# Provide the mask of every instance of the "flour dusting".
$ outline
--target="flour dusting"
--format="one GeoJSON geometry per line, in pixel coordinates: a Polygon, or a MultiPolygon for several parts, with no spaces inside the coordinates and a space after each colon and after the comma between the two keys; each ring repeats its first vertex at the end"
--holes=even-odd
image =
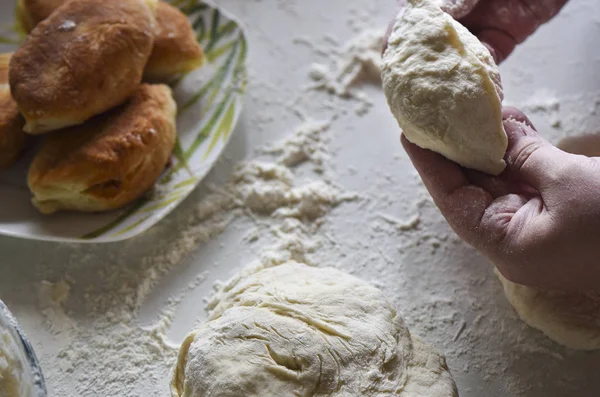
{"type": "Polygon", "coordinates": [[[340,47],[339,43],[334,42],[325,49],[320,49],[321,54],[327,54],[328,64],[320,63],[313,63],[310,68],[309,75],[314,82],[311,88],[316,89],[324,89],[329,93],[343,98],[356,100],[360,103],[355,109],[356,115],[365,115],[373,105],[366,92],[359,86],[367,81],[377,85],[381,85],[381,53],[383,46],[384,32],[379,29],[363,31],[340,47]]]}
{"type": "MultiPolygon", "coordinates": [[[[234,272],[232,265],[270,266],[292,260],[318,266],[333,266],[380,286],[401,313],[411,331],[445,353],[462,396],[589,395],[599,355],[579,355],[551,344],[542,334],[524,325],[507,303],[488,262],[455,237],[435,207],[397,141],[398,131],[381,122],[375,111],[367,114],[375,99],[379,99],[379,57],[384,23],[374,23],[374,16],[382,20],[394,11],[391,2],[347,2],[349,17],[346,28],[357,34],[355,38],[306,30],[304,8],[314,3],[294,0],[277,0],[273,4],[282,11],[277,26],[297,20],[299,38],[273,36],[276,26],[256,12],[271,7],[271,0],[246,0],[227,3],[248,25],[251,62],[261,67],[250,71],[248,99],[244,112],[242,136],[236,136],[225,156],[249,159],[235,166],[224,183],[204,184],[172,214],[142,236],[114,245],[99,246],[52,245],[48,258],[27,253],[15,257],[31,275],[16,285],[27,290],[34,279],[42,318],[25,303],[13,307],[20,314],[41,360],[51,396],[163,397],[169,395],[168,380],[180,340],[170,337],[183,318],[177,316],[188,297],[201,310],[215,301],[195,289],[212,285],[214,278],[228,279],[230,274],[214,276],[219,269],[234,272]],[[221,244],[231,244],[245,256],[238,261],[220,254],[221,244]],[[280,132],[284,140],[268,145],[257,144],[280,132]],[[218,263],[202,263],[211,251],[218,251],[218,263]],[[165,280],[184,277],[182,286],[162,285],[165,280]],[[143,314],[146,304],[153,307],[151,317],[143,314]],[[158,295],[159,314],[150,303],[158,295]],[[294,73],[306,76],[305,81],[294,81],[294,73]],[[308,48],[311,59],[299,56],[308,48]],[[298,120],[308,120],[294,128],[298,120]],[[310,121],[311,116],[325,121],[310,121]]],[[[565,136],[598,132],[600,103],[596,94],[577,93],[568,99],[545,89],[514,103],[522,106],[543,135],[554,143],[565,136]]],[[[4,289],[1,298],[20,302],[4,289]]],[[[1,288],[12,287],[6,279],[1,288]]]]}
{"type": "Polygon", "coordinates": [[[221,186],[209,186],[209,192],[185,217],[179,233],[168,242],[160,243],[153,254],[140,259],[134,267],[128,267],[118,255],[98,269],[99,279],[89,282],[77,280],[77,266],[92,260],[80,254],[73,254],[73,271],[57,283],[43,281],[39,290],[41,308],[49,331],[64,346],[58,351],[59,367],[45,369],[55,395],[65,394],[67,387],[51,381],[68,377],[76,379],[77,391],[82,396],[102,394],[112,396],[131,397],[139,395],[132,390],[144,389],[147,396],[164,396],[167,384],[161,384],[175,362],[177,346],[165,337],[172,325],[174,313],[185,294],[203,282],[207,274],[201,273],[180,294],[168,299],[157,322],[148,326],[140,326],[137,319],[140,308],[157,283],[200,245],[224,231],[228,225],[242,217],[257,222],[257,234],[271,236],[274,242],[260,252],[258,262],[263,266],[271,266],[290,260],[311,263],[311,256],[322,243],[318,233],[320,219],[341,203],[357,200],[356,195],[346,193],[329,181],[329,156],[327,146],[330,122],[307,121],[299,126],[285,140],[258,150],[259,157],[236,166],[229,182],[221,186]],[[80,304],[92,323],[82,327],[77,320],[77,303],[69,298],[72,291],[83,290],[85,299],[80,304]],[[297,177],[297,169],[305,165],[311,170],[313,178],[297,177]]]}

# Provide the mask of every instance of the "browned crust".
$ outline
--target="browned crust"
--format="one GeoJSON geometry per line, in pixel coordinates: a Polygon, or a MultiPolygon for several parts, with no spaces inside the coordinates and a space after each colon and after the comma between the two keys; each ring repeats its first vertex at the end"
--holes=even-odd
{"type": "Polygon", "coordinates": [[[12,98],[8,86],[0,84],[0,168],[5,168],[10,166],[17,161],[25,146],[26,142],[26,134],[22,131],[25,122],[19,112],[16,104],[12,98]]]}
{"type": "MultiPolygon", "coordinates": [[[[202,49],[196,39],[193,29],[186,16],[177,8],[165,2],[159,1],[157,9],[157,22],[154,47],[145,71],[145,79],[156,81],[166,81],[180,74],[194,70],[202,65],[204,61],[204,55],[202,49]]],[[[23,23],[26,29],[30,30],[40,22],[50,16],[55,9],[69,0],[19,0],[23,23]]]]}
{"type": "Polygon", "coordinates": [[[141,81],[143,70],[152,50],[153,43],[154,17],[153,12],[144,0],[78,0],[68,2],[59,8],[33,30],[23,45],[13,56],[10,64],[9,79],[13,96],[27,121],[26,132],[37,134],[68,126],[80,124],[90,118],[122,103],[135,92],[141,81]]]}
{"type": "Polygon", "coordinates": [[[9,64],[12,53],[2,53],[4,54],[0,54],[0,85],[8,84],[8,80],[9,64]]]}
{"type": "Polygon", "coordinates": [[[40,22],[47,18],[59,7],[70,0],[19,0],[18,6],[20,9],[20,15],[22,15],[22,21],[26,30],[30,31],[40,22]]]}
{"type": "Polygon", "coordinates": [[[33,161],[29,171],[28,184],[34,196],[34,202],[42,212],[49,213],[59,210],[73,210],[89,212],[104,211],[119,208],[140,197],[152,187],[162,172],[169,159],[175,143],[176,131],[175,125],[176,107],[170,88],[164,85],[153,85],[143,84],[127,104],[105,115],[94,118],[83,125],[74,127],[49,135],[33,161]]]}
{"type": "Polygon", "coordinates": [[[26,138],[25,134],[22,130],[25,122],[19,111],[15,102],[12,98],[8,84],[8,66],[11,55],[10,53],[0,54],[0,168],[5,168],[10,166],[17,161],[25,146],[26,142],[26,138]]]}
{"type": "Polygon", "coordinates": [[[145,78],[153,80],[168,80],[180,74],[194,70],[202,65],[204,58],[202,49],[197,41],[195,33],[186,15],[177,8],[167,3],[160,1],[157,8],[157,25],[153,50],[145,71],[145,78]]]}

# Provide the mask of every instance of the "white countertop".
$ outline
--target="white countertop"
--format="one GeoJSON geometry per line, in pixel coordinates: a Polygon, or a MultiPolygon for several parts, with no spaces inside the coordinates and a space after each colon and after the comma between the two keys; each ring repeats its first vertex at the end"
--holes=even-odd
{"type": "MultiPolygon", "coordinates": [[[[227,179],[235,162],[256,157],[255,149],[287,136],[302,121],[299,115],[318,120],[336,118],[330,127],[328,149],[332,157],[328,178],[345,191],[358,193],[361,199],[341,204],[325,217],[317,233],[326,242],[313,257],[322,265],[334,265],[375,283],[385,291],[404,316],[410,330],[445,353],[462,397],[598,396],[600,389],[600,353],[577,353],[560,347],[521,323],[505,299],[489,263],[455,237],[427,197],[399,142],[399,131],[388,110],[382,91],[373,85],[362,87],[374,105],[363,117],[353,111],[359,102],[308,90],[310,64],[329,62],[319,50],[342,45],[365,29],[385,28],[394,8],[394,0],[222,0],[217,3],[239,17],[248,29],[250,48],[250,77],[247,99],[241,121],[224,156],[208,180],[218,185],[227,179]],[[416,221],[405,227],[393,224],[407,222],[416,221]]],[[[222,280],[260,255],[262,248],[272,243],[272,236],[262,236],[255,242],[247,236],[257,230],[257,219],[243,215],[206,243],[190,242],[186,224],[207,192],[200,187],[166,220],[142,236],[124,243],[94,246],[59,245],[0,237],[0,296],[20,320],[40,358],[52,396],[113,396],[118,388],[104,387],[120,378],[91,380],[77,371],[106,356],[91,349],[88,356],[80,354],[85,340],[75,343],[52,321],[60,321],[40,308],[38,293],[42,281],[67,281],[73,291],[65,304],[68,317],[80,329],[98,327],[86,313],[86,300],[115,312],[136,306],[136,302],[104,299],[91,285],[103,287],[105,296],[115,296],[126,287],[145,292],[122,296],[140,300],[139,323],[153,324],[168,298],[184,292],[179,306],[173,305],[173,324],[167,332],[169,341],[176,345],[203,315],[203,300],[216,280],[222,280]],[[184,244],[194,249],[169,271],[161,274],[161,262],[175,259],[156,257],[184,244]],[[73,368],[68,367],[70,346],[79,351],[73,368]],[[138,274],[132,281],[152,288],[131,287],[131,274],[138,274]]],[[[600,3],[593,0],[572,0],[559,17],[536,34],[502,66],[506,103],[523,106],[542,134],[555,143],[562,137],[599,131],[600,123],[600,42],[600,3]]],[[[124,368],[136,367],[140,373],[121,396],[166,396],[169,371],[148,375],[138,363],[123,363],[124,368]]],[[[107,328],[96,332],[113,335],[107,328]]]]}

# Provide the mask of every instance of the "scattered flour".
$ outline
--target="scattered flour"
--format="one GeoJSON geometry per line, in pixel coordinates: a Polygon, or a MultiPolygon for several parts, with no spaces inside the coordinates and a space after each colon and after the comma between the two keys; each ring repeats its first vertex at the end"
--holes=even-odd
{"type": "MultiPolygon", "coordinates": [[[[373,282],[390,294],[412,330],[443,349],[453,370],[460,378],[481,377],[489,383],[474,391],[459,382],[461,395],[491,395],[490,389],[504,390],[508,396],[529,396],[541,377],[530,370],[542,361],[550,374],[561,374],[551,381],[562,390],[581,391],[562,395],[585,395],[583,377],[557,369],[569,356],[523,324],[510,311],[491,272],[484,271],[489,264],[463,245],[447,226],[420,185],[413,184],[423,198],[405,217],[389,208],[400,196],[398,179],[380,175],[373,177],[381,194],[374,200],[357,200],[358,196],[346,193],[332,182],[330,159],[330,122],[306,122],[281,142],[258,150],[256,158],[239,165],[226,185],[205,187],[208,193],[178,218],[168,218],[130,245],[151,244],[138,259],[125,255],[130,243],[123,243],[101,264],[92,250],[68,247],[69,259],[58,273],[44,263],[39,266],[40,279],[59,280],[55,283],[44,282],[38,287],[48,338],[44,343],[57,347],[41,359],[52,396],[168,396],[167,378],[178,349],[166,337],[182,297],[207,279],[205,271],[191,278],[188,286],[165,302],[162,314],[150,326],[140,326],[139,310],[158,282],[180,266],[198,247],[222,233],[235,222],[248,221],[252,226],[241,242],[249,245],[268,234],[270,242],[261,248],[255,267],[295,260],[309,264],[329,262],[373,282]],[[327,222],[333,208],[349,219],[338,231],[327,222]],[[169,230],[168,238],[158,241],[150,238],[162,230],[169,230]],[[354,210],[366,214],[366,218],[354,216],[354,210]],[[352,231],[361,227],[360,239],[352,231]]],[[[355,112],[363,115],[372,105],[360,82],[379,82],[379,62],[383,31],[366,29],[369,10],[354,12],[349,23],[359,35],[344,45],[328,36],[317,45],[312,39],[297,39],[313,48],[318,60],[307,70],[315,88],[336,100],[359,102],[355,112]]],[[[558,131],[565,133],[600,112],[600,102],[592,97],[589,101],[574,100],[571,107],[542,92],[526,104],[534,114],[555,119],[558,131]],[[591,107],[569,122],[564,128],[564,116],[583,102],[591,107]]],[[[272,81],[252,93],[265,109],[284,103],[284,95],[272,81]]],[[[251,120],[256,129],[272,122],[276,112],[264,111],[251,120]]],[[[335,112],[339,109],[320,99],[317,105],[335,112]]],[[[290,1],[278,0],[281,8],[290,1]]],[[[288,4],[289,13],[298,7],[288,4]]],[[[294,112],[301,114],[303,106],[294,112]]]]}
{"type": "Polygon", "coordinates": [[[365,30],[342,46],[334,40],[324,48],[315,49],[317,53],[322,54],[327,58],[327,64],[321,63],[312,63],[308,74],[315,83],[309,88],[316,89],[322,89],[333,95],[343,98],[356,100],[359,104],[355,109],[356,114],[365,115],[373,105],[366,92],[360,87],[360,83],[371,82],[377,85],[381,85],[381,52],[383,47],[384,33],[381,29],[375,30],[365,30]]]}
{"type": "Polygon", "coordinates": [[[71,385],[58,383],[65,379],[74,379],[79,396],[101,395],[127,397],[139,396],[137,390],[145,390],[145,396],[164,396],[168,388],[164,380],[175,361],[177,347],[168,341],[166,336],[172,324],[175,310],[187,292],[204,281],[206,273],[199,274],[184,291],[166,302],[163,312],[155,323],[147,327],[138,325],[138,315],[141,305],[157,283],[201,244],[217,235],[238,218],[246,218],[256,222],[258,235],[267,234],[275,238],[271,247],[261,251],[258,262],[265,266],[292,260],[311,263],[311,256],[322,243],[318,233],[321,218],[341,203],[356,200],[357,196],[343,192],[327,180],[329,158],[327,150],[329,123],[309,121],[296,128],[287,139],[259,150],[259,158],[239,164],[235,169],[229,182],[222,186],[211,186],[206,196],[186,216],[178,234],[168,241],[160,244],[152,254],[141,259],[135,267],[127,266],[118,254],[110,262],[102,264],[90,282],[80,267],[93,264],[93,258],[77,252],[73,254],[71,271],[57,283],[43,282],[39,289],[39,301],[46,320],[46,327],[60,347],[57,353],[59,365],[45,369],[52,394],[66,395],[71,385]],[[307,164],[314,175],[312,179],[300,178],[296,175],[298,168],[307,164]],[[90,323],[81,324],[77,321],[78,311],[83,312],[90,323]],[[82,291],[84,299],[79,303],[70,293],[82,291]]]}

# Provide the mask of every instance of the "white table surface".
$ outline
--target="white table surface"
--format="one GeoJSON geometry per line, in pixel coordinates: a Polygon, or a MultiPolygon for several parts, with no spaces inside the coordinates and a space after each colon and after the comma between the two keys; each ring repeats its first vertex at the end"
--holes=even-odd
{"type": "MultiPolygon", "coordinates": [[[[387,108],[381,89],[366,87],[374,106],[363,118],[350,111],[332,124],[335,180],[342,188],[371,196],[369,211],[359,202],[343,204],[327,217],[323,230],[338,241],[337,249],[323,255],[348,271],[380,285],[398,307],[413,331],[446,353],[462,397],[506,396],[600,396],[600,354],[571,352],[546,340],[540,333],[523,326],[505,300],[488,262],[456,239],[434,207],[424,199],[413,170],[398,141],[399,132],[387,108]],[[408,220],[418,212],[421,220],[417,230],[393,235],[377,227],[377,213],[408,220]],[[368,248],[377,246],[380,256],[368,248]],[[464,321],[464,330],[457,334],[464,321]]],[[[247,27],[250,41],[250,83],[244,114],[226,153],[209,178],[215,184],[226,179],[234,163],[253,156],[253,149],[284,136],[300,122],[294,108],[289,105],[309,82],[308,71],[311,64],[320,59],[314,49],[295,38],[309,39],[316,46],[324,45],[326,35],[342,43],[356,35],[351,26],[358,12],[366,15],[363,26],[384,29],[393,9],[393,0],[220,0],[219,4],[239,17],[247,27]]],[[[572,0],[562,14],[517,50],[502,68],[507,103],[524,106],[542,134],[555,143],[564,136],[596,132],[600,124],[598,109],[600,102],[600,2],[593,0],[572,0]]],[[[59,280],[68,267],[74,286],[82,286],[109,257],[120,256],[134,268],[137,261],[151,250],[155,242],[167,240],[178,230],[177,225],[204,195],[201,187],[165,221],[141,237],[122,244],[78,247],[0,237],[0,296],[22,322],[46,369],[56,365],[51,334],[43,325],[36,292],[42,279],[59,280]],[[82,269],[75,270],[72,260],[84,254],[88,254],[82,269]]],[[[223,279],[258,255],[261,245],[246,246],[240,242],[253,226],[242,221],[194,251],[156,286],[142,306],[141,322],[151,322],[167,297],[178,292],[198,274],[207,270],[207,280],[183,299],[168,338],[178,344],[202,312],[199,302],[211,289],[212,281],[223,279]]],[[[300,101],[303,113],[317,119],[329,116],[326,93],[316,93],[313,101],[300,101]]],[[[74,381],[67,377],[48,380],[50,387],[74,381]]],[[[78,314],[77,320],[85,325],[85,315],[78,314]]],[[[105,395],[92,390],[89,395],[105,395]]],[[[71,300],[77,299],[77,287],[71,300]]]]}

